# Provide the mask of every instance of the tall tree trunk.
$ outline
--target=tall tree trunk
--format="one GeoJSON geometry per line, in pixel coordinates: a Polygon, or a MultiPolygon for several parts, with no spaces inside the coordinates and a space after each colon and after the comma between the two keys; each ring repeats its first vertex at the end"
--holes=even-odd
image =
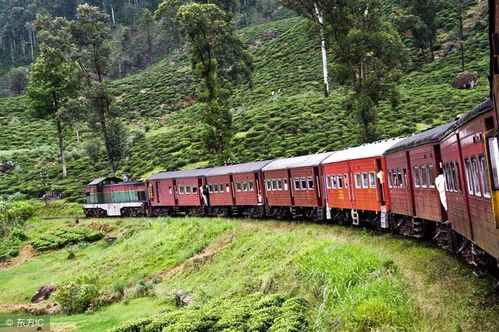
{"type": "Polygon", "coordinates": [[[63,174],[63,178],[67,178],[67,169],[66,162],[64,145],[63,136],[62,126],[61,122],[58,118],[56,121],[57,125],[57,129],[58,141],[60,155],[61,161],[62,170],[63,174]]]}
{"type": "Polygon", "coordinates": [[[460,1],[459,6],[459,27],[460,41],[461,61],[461,71],[464,72],[465,70],[465,66],[464,47],[464,35],[463,16],[463,10],[462,5],[463,7],[462,1],[460,1]]]}
{"type": "Polygon", "coordinates": [[[315,4],[315,8],[317,19],[319,23],[320,28],[321,44],[321,48],[323,68],[324,91],[325,98],[326,97],[328,97],[330,93],[329,81],[328,64],[326,38],[324,27],[324,22],[322,14],[320,13],[318,8],[315,4]]]}

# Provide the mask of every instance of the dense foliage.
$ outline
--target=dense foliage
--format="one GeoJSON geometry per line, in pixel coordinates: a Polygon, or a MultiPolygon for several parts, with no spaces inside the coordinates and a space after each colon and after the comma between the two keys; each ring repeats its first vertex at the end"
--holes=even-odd
{"type": "Polygon", "coordinates": [[[93,242],[101,239],[103,236],[99,231],[86,227],[61,227],[49,233],[40,235],[40,236],[32,241],[32,246],[39,251],[44,251],[62,248],[68,245],[75,244],[82,242],[93,242]]]}
{"type": "Polygon", "coordinates": [[[125,323],[113,329],[114,332],[151,331],[167,331],[171,332],[190,331],[269,331],[295,332],[304,331],[308,328],[305,314],[306,306],[301,299],[278,294],[263,296],[265,295],[257,293],[246,297],[215,300],[199,306],[189,307],[183,310],[174,311],[125,323]]]}

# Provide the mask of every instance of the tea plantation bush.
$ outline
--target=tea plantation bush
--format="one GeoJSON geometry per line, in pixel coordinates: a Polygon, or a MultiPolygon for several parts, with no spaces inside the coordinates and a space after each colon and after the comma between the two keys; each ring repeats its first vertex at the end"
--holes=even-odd
{"type": "Polygon", "coordinates": [[[84,275],[72,282],[67,282],[58,286],[58,290],[55,297],[56,301],[60,303],[62,312],[66,314],[73,314],[82,313],[97,305],[98,299],[100,292],[98,288],[95,284],[97,280],[96,277],[84,275]]]}
{"type": "Polygon", "coordinates": [[[57,228],[57,229],[46,234],[43,234],[32,242],[34,248],[39,251],[43,251],[62,248],[68,245],[75,244],[81,242],[92,242],[100,240],[103,236],[100,232],[87,227],[69,227],[68,226],[57,228]]]}
{"type": "Polygon", "coordinates": [[[264,296],[260,292],[246,297],[211,301],[205,304],[162,314],[152,317],[147,317],[127,322],[113,329],[114,332],[161,331],[175,332],[186,331],[288,331],[305,331],[308,325],[305,316],[305,302],[299,298],[293,298],[280,294],[276,294],[264,296]]]}
{"type": "Polygon", "coordinates": [[[17,229],[12,231],[8,237],[0,241],[0,262],[8,258],[17,256],[19,254],[19,250],[23,241],[24,241],[28,238],[25,232],[21,230],[17,229]]]}
{"type": "Polygon", "coordinates": [[[12,203],[0,201],[0,239],[7,237],[14,228],[23,226],[27,220],[34,216],[35,212],[35,208],[30,204],[26,202],[16,202],[12,203]]]}

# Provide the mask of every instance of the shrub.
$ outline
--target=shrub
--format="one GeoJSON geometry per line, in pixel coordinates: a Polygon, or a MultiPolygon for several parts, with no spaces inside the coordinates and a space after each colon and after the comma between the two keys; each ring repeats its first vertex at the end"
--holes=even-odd
{"type": "Polygon", "coordinates": [[[117,292],[123,294],[126,288],[126,285],[124,281],[118,280],[119,281],[115,281],[112,285],[111,288],[113,292],[117,292]]]}
{"type": "Polygon", "coordinates": [[[35,213],[35,208],[32,203],[26,202],[15,202],[11,203],[0,201],[0,238],[8,236],[9,234],[14,228],[23,226],[27,220],[33,217],[35,213]]]}
{"type": "Polygon", "coordinates": [[[153,284],[151,282],[143,280],[141,280],[137,282],[135,286],[135,295],[138,297],[142,297],[152,295],[153,288],[153,284]]]}
{"type": "Polygon", "coordinates": [[[83,313],[93,306],[96,302],[100,294],[99,290],[95,284],[81,283],[77,282],[70,282],[59,285],[55,298],[61,305],[61,311],[65,314],[71,315],[72,314],[83,313]]]}
{"type": "Polygon", "coordinates": [[[35,249],[39,251],[43,251],[62,248],[68,245],[72,244],[76,244],[82,242],[93,242],[102,239],[103,235],[99,232],[90,228],[86,227],[60,227],[53,231],[45,234],[43,234],[33,241],[32,244],[35,249]]]}
{"type": "Polygon", "coordinates": [[[221,331],[282,331],[295,332],[307,330],[308,324],[305,317],[305,304],[302,299],[294,298],[279,294],[264,296],[260,293],[243,297],[210,301],[203,305],[190,307],[157,315],[153,317],[147,317],[127,322],[113,329],[114,332],[163,331],[210,331],[214,332],[221,331]]]}

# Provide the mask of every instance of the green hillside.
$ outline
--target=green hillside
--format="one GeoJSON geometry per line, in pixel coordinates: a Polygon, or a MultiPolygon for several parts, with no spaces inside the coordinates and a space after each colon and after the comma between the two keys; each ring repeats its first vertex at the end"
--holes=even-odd
{"type": "MultiPolygon", "coordinates": [[[[239,32],[255,59],[254,88],[240,87],[236,89],[230,102],[234,118],[235,136],[229,149],[232,163],[267,158],[283,157],[343,148],[361,143],[355,123],[346,109],[347,91],[337,86],[332,77],[333,91],[329,98],[322,97],[321,60],[316,34],[309,31],[306,23],[299,18],[289,18],[243,29],[239,32]]],[[[206,166],[215,164],[214,158],[203,151],[201,135],[200,107],[195,98],[196,88],[189,61],[181,51],[138,74],[113,82],[113,90],[122,116],[134,131],[145,133],[137,136],[132,153],[119,173],[142,179],[154,171],[206,166]]],[[[104,160],[94,163],[86,155],[82,146],[94,134],[82,132],[82,144],[77,144],[75,131],[67,129],[69,178],[60,180],[60,167],[57,162],[55,130],[50,123],[30,117],[26,97],[0,99],[0,162],[11,159],[18,167],[16,171],[0,175],[0,196],[17,192],[39,197],[46,191],[62,192],[73,200],[81,199],[83,185],[97,175],[108,174],[104,160]]],[[[457,47],[447,55],[404,76],[398,85],[398,104],[384,103],[379,110],[377,126],[380,138],[408,135],[448,121],[458,114],[468,111],[488,96],[488,46],[486,18],[478,16],[470,25],[465,45],[466,70],[478,72],[480,82],[474,90],[456,90],[451,88],[451,81],[460,70],[457,47]]],[[[330,62],[334,66],[334,54],[330,62]]]]}
{"type": "Polygon", "coordinates": [[[178,331],[317,331],[426,330],[492,331],[499,324],[498,307],[493,305],[495,298],[488,293],[493,284],[492,278],[477,280],[457,258],[440,249],[408,239],[395,238],[391,235],[373,236],[368,232],[338,226],[227,219],[176,218],[83,220],[77,226],[72,219],[43,220],[36,218],[26,224],[22,254],[6,267],[0,266],[0,312],[27,302],[41,286],[52,283],[60,290],[39,306],[46,307],[60,298],[63,287],[69,282],[81,283],[101,294],[87,313],[72,315],[51,315],[51,326],[58,331],[102,331],[121,325],[116,331],[139,331],[138,327],[148,325],[146,331],[178,331]],[[59,249],[29,253],[28,244],[38,247],[58,242],[78,230],[82,232],[101,232],[105,238],[94,242],[73,238],[73,244],[59,249]],[[189,304],[182,308],[182,300],[189,304]]]}

